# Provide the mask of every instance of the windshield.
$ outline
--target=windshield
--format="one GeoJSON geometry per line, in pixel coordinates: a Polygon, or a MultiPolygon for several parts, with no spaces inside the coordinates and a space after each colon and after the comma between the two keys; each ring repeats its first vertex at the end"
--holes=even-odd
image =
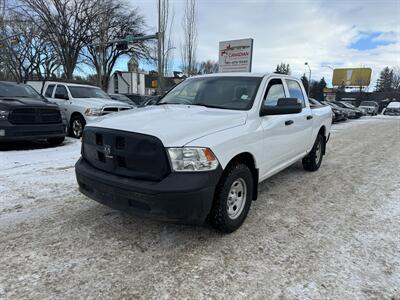
{"type": "Polygon", "coordinates": [[[44,101],[44,98],[38,93],[30,86],[28,85],[9,83],[4,82],[0,82],[0,97],[10,97],[29,98],[44,101]]]}
{"type": "Polygon", "coordinates": [[[78,86],[68,86],[68,87],[73,98],[94,98],[111,99],[106,93],[99,88],[94,87],[78,86]]]}
{"type": "Polygon", "coordinates": [[[376,106],[375,102],[369,101],[365,101],[361,102],[360,106],[376,106]]]}
{"type": "Polygon", "coordinates": [[[250,77],[228,76],[222,76],[218,77],[206,77],[190,79],[187,80],[178,85],[162,98],[157,104],[174,104],[195,105],[199,105],[216,108],[239,110],[247,110],[251,108],[259,86],[263,77],[250,77]]]}

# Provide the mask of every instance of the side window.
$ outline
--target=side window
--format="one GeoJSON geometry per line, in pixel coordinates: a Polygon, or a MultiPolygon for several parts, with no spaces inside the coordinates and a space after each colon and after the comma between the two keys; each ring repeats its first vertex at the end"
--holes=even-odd
{"type": "Polygon", "coordinates": [[[69,99],[67,90],[65,86],[61,85],[57,85],[57,87],[56,89],[54,98],[67,100],[69,99]]]}
{"type": "Polygon", "coordinates": [[[285,95],[285,93],[283,83],[281,79],[271,79],[268,84],[268,86],[266,92],[264,96],[264,100],[263,105],[266,106],[276,106],[277,104],[278,99],[287,97],[285,95]]]}
{"type": "Polygon", "coordinates": [[[286,80],[287,85],[289,92],[290,97],[299,99],[301,102],[303,107],[305,107],[305,101],[303,93],[301,88],[298,82],[293,80],[286,80]]]}
{"type": "Polygon", "coordinates": [[[55,85],[53,84],[49,85],[48,86],[45,93],[45,97],[49,97],[48,98],[52,97],[53,92],[55,85]]]}

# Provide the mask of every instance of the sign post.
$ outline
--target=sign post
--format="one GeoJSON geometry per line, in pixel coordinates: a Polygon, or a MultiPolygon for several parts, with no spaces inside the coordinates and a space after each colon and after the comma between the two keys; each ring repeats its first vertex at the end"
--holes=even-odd
{"type": "Polygon", "coordinates": [[[254,40],[251,38],[247,39],[244,39],[228,41],[223,41],[219,43],[219,73],[230,72],[251,72],[252,64],[253,48],[253,44],[254,40]]]}

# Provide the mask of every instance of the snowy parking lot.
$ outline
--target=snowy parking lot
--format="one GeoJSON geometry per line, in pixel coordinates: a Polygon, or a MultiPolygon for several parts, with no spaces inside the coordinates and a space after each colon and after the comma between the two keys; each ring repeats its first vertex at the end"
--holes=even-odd
{"type": "Polygon", "coordinates": [[[113,210],[83,196],[78,191],[74,173],[74,165],[80,154],[80,141],[68,138],[63,146],[52,148],[33,146],[28,150],[17,148],[0,150],[0,299],[120,299],[125,298],[182,299],[213,298],[296,299],[400,299],[400,117],[369,117],[334,125],[323,163],[319,171],[312,174],[303,170],[300,162],[260,184],[259,200],[254,201],[247,220],[239,230],[229,235],[223,235],[207,227],[183,226],[135,218],[113,210]]]}

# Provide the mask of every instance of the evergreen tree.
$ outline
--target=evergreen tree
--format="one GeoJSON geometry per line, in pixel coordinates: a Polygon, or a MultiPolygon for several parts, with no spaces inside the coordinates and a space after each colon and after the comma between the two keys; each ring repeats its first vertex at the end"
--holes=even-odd
{"type": "Polygon", "coordinates": [[[394,74],[393,70],[388,67],[385,67],[381,72],[376,84],[376,91],[383,92],[388,92],[393,90],[394,88],[394,74]]]}
{"type": "Polygon", "coordinates": [[[308,91],[309,83],[308,79],[305,74],[306,73],[304,73],[301,78],[301,80],[303,84],[305,90],[308,95],[308,91]]]}
{"type": "Polygon", "coordinates": [[[289,64],[284,64],[286,63],[281,62],[281,64],[278,64],[274,73],[280,74],[284,74],[289,75],[291,74],[291,72],[289,64]]]}

